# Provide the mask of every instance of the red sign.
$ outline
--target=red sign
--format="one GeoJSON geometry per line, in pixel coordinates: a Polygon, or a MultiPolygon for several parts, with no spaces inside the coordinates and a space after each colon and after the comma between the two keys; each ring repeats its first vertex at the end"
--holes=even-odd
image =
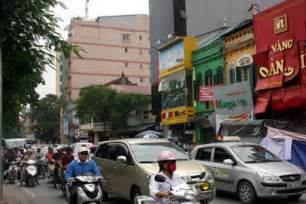
{"type": "Polygon", "coordinates": [[[284,82],[287,82],[300,76],[300,84],[304,84],[304,73],[306,69],[306,57],[305,53],[306,31],[305,26],[306,18],[306,14],[305,10],[306,6],[306,0],[296,0],[294,1],[286,1],[280,4],[262,12],[256,15],[254,19],[256,50],[257,53],[254,59],[257,69],[257,78],[258,78],[256,90],[264,90],[268,89],[279,88],[283,86],[284,82]]]}
{"type": "Polygon", "coordinates": [[[213,86],[199,86],[199,101],[202,102],[208,102],[213,101],[213,86]]]}

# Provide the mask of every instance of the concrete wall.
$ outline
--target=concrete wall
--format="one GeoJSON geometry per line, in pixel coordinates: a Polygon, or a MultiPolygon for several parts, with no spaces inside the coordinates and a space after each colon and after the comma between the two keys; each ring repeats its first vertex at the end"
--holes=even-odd
{"type": "Polygon", "coordinates": [[[120,77],[123,72],[132,82],[142,86],[150,86],[150,60],[149,37],[149,17],[146,15],[128,15],[126,16],[102,17],[96,19],[96,21],[84,20],[73,20],[70,26],[68,41],[81,47],[85,52],[81,52],[82,58],[74,56],[71,58],[69,68],[69,79],[68,92],[69,96],[68,100],[77,100],[80,89],[89,85],[104,84],[120,77]],[[123,40],[123,35],[129,35],[129,40],[123,40]]]}

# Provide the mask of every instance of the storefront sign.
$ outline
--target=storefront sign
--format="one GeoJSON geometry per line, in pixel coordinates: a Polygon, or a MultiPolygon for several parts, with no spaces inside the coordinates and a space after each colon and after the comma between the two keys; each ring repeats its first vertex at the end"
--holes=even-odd
{"type": "Polygon", "coordinates": [[[248,119],[254,118],[253,117],[253,102],[252,95],[249,82],[247,81],[245,82],[237,83],[221,87],[215,87],[213,90],[213,95],[216,113],[218,115],[225,116],[229,118],[234,118],[243,115],[248,115],[248,119]]]}
{"type": "Polygon", "coordinates": [[[286,32],[288,29],[287,19],[287,15],[286,14],[275,18],[274,21],[274,28],[275,34],[278,34],[286,32]]]}
{"type": "Polygon", "coordinates": [[[213,86],[199,86],[199,101],[202,102],[208,102],[213,101],[213,86]]]}
{"type": "Polygon", "coordinates": [[[168,69],[174,68],[179,65],[183,63],[184,59],[184,43],[185,42],[181,41],[164,50],[160,51],[159,56],[159,69],[160,71],[168,69]]]}

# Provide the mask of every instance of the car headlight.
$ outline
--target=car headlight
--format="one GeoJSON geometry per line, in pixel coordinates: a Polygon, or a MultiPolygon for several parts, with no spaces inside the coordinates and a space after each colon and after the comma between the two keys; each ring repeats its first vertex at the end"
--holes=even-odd
{"type": "Polygon", "coordinates": [[[282,180],[278,177],[270,174],[259,172],[256,174],[261,178],[263,182],[268,183],[280,183],[281,181],[282,180]]]}

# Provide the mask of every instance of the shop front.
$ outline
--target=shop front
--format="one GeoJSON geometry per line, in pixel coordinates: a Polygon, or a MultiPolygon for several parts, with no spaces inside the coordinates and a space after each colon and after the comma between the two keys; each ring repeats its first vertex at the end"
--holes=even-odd
{"type": "Polygon", "coordinates": [[[297,0],[293,1],[286,1],[263,12],[256,15],[254,19],[256,49],[256,53],[253,57],[256,65],[257,77],[256,91],[258,95],[255,108],[255,112],[258,118],[268,118],[282,120],[287,120],[293,122],[296,126],[297,130],[306,131],[306,53],[306,0],[297,0]]]}
{"type": "Polygon", "coordinates": [[[194,68],[193,74],[194,84],[194,98],[195,116],[192,120],[194,124],[195,133],[196,141],[199,143],[209,143],[214,141],[216,133],[214,129],[209,122],[209,118],[214,111],[213,94],[213,88],[217,86],[222,86],[224,83],[224,43],[223,38],[219,35],[217,35],[215,40],[211,42],[204,45],[200,49],[193,51],[192,61],[194,68]]]}
{"type": "Polygon", "coordinates": [[[194,110],[192,100],[192,75],[191,52],[192,50],[196,49],[197,43],[196,39],[189,37],[178,37],[168,43],[159,49],[159,90],[161,93],[162,102],[161,121],[165,134],[169,137],[176,138],[179,142],[190,143],[193,138],[193,125],[189,123],[189,119],[194,116],[194,110]]]}

